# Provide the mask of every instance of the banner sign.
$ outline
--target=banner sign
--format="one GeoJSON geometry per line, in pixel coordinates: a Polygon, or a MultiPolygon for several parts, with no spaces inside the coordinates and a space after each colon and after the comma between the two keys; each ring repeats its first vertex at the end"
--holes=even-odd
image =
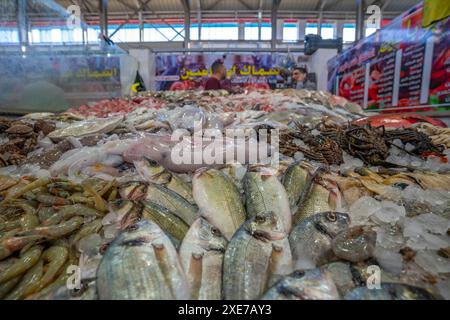
{"type": "Polygon", "coordinates": [[[7,111],[12,107],[19,109],[40,109],[38,101],[41,97],[44,105],[45,96],[50,97],[54,95],[61,99],[60,106],[50,106],[45,110],[61,109],[87,102],[121,95],[120,62],[120,56],[92,55],[41,55],[26,54],[22,55],[8,55],[0,56],[0,94],[0,111],[7,111]],[[31,97],[36,91],[36,98],[31,97]]]}
{"type": "Polygon", "coordinates": [[[399,111],[424,110],[431,110],[430,105],[442,110],[450,109],[450,17],[427,28],[422,28],[423,6],[419,4],[394,20],[387,26],[370,36],[360,41],[328,62],[328,90],[333,93],[344,97],[363,106],[368,109],[395,109],[399,111]]]}
{"type": "Polygon", "coordinates": [[[215,54],[200,54],[178,55],[167,54],[156,56],[156,72],[155,77],[157,90],[175,90],[201,88],[211,74],[211,65],[218,60],[222,61],[227,69],[227,80],[229,86],[241,86],[246,87],[251,86],[263,88],[276,87],[286,81],[286,74],[285,70],[296,65],[298,61],[298,57],[291,54],[280,55],[264,54],[231,54],[227,55],[215,54]]]}

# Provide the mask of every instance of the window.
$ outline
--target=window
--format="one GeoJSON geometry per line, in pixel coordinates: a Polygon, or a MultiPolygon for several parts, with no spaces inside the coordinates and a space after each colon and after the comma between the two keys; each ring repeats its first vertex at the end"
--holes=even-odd
{"type": "Polygon", "coordinates": [[[315,23],[307,23],[306,26],[305,31],[305,35],[313,34],[317,35],[318,31],[317,24],[315,23]]]}
{"type": "Polygon", "coordinates": [[[201,40],[238,40],[238,23],[209,23],[207,24],[202,24],[201,31],[201,40]]]}
{"type": "Polygon", "coordinates": [[[13,28],[0,28],[0,43],[15,43],[19,42],[19,38],[17,29],[13,28]]]}
{"type": "Polygon", "coordinates": [[[190,30],[190,39],[193,40],[199,40],[199,36],[198,31],[199,33],[199,28],[198,24],[192,24],[190,30]]]}
{"type": "Polygon", "coordinates": [[[183,25],[172,25],[170,26],[166,24],[146,24],[144,28],[144,41],[158,42],[177,41],[184,41],[184,29],[183,25]]]}
{"type": "Polygon", "coordinates": [[[295,23],[284,23],[283,28],[283,41],[288,42],[294,42],[298,40],[298,25],[295,23]]]}
{"type": "Polygon", "coordinates": [[[135,25],[128,25],[121,27],[112,37],[111,34],[119,27],[117,26],[109,26],[108,30],[108,34],[110,35],[112,41],[117,42],[139,42],[139,26],[135,25]]]}
{"type": "MultiPolygon", "coordinates": [[[[254,23],[245,23],[244,28],[244,39],[247,40],[259,40],[258,37],[258,23],[256,22],[254,23]]],[[[262,23],[261,26],[261,40],[271,40],[271,34],[272,30],[271,25],[270,23],[262,23]]]]}
{"type": "Polygon", "coordinates": [[[335,28],[334,24],[322,24],[321,35],[322,39],[334,39],[335,37],[335,28]]]}
{"type": "Polygon", "coordinates": [[[365,35],[366,37],[369,36],[377,31],[377,28],[373,25],[367,25],[365,31],[365,35]]]}
{"type": "Polygon", "coordinates": [[[356,34],[355,25],[353,24],[344,24],[343,29],[343,42],[354,42],[355,40],[356,34]]]}
{"type": "Polygon", "coordinates": [[[244,26],[244,39],[247,40],[258,40],[258,23],[245,23],[244,26]]]}

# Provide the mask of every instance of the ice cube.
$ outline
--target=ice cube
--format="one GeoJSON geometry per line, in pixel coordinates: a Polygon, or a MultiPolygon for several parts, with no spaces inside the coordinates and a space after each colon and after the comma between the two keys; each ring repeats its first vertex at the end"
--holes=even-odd
{"type": "Polygon", "coordinates": [[[435,235],[425,232],[422,236],[426,243],[426,245],[425,243],[427,249],[432,249],[437,250],[443,248],[449,247],[450,245],[450,241],[447,241],[448,237],[444,237],[435,235]]]}
{"type": "Polygon", "coordinates": [[[385,200],[381,202],[381,208],[375,212],[373,216],[371,217],[375,222],[382,223],[393,223],[406,216],[406,211],[404,207],[398,205],[391,201],[389,201],[385,200]]]}
{"type": "Polygon", "coordinates": [[[377,231],[377,246],[393,250],[399,250],[403,245],[405,241],[405,240],[401,232],[398,228],[399,227],[393,227],[389,226],[387,227],[379,228],[377,231]]]}
{"type": "Polygon", "coordinates": [[[384,248],[376,247],[374,255],[381,267],[386,271],[391,273],[395,275],[399,275],[403,268],[403,259],[402,255],[394,251],[387,250],[384,248]]]}
{"type": "Polygon", "coordinates": [[[351,220],[352,225],[365,224],[371,215],[381,209],[381,203],[373,198],[368,196],[363,196],[353,203],[350,208],[351,220]]]}
{"type": "Polygon", "coordinates": [[[422,224],[417,219],[413,218],[407,218],[404,220],[404,224],[403,235],[406,237],[410,237],[414,238],[419,236],[425,232],[425,231],[422,224]]]}
{"type": "Polygon", "coordinates": [[[428,214],[423,214],[416,217],[415,216],[415,220],[422,224],[423,228],[433,233],[440,234],[445,234],[450,227],[450,220],[444,218],[432,213],[426,213],[428,214]]]}
{"type": "Polygon", "coordinates": [[[440,273],[450,273],[450,264],[448,259],[439,256],[436,251],[426,250],[422,250],[417,253],[415,258],[415,262],[426,271],[436,275],[440,273]]]}
{"type": "Polygon", "coordinates": [[[394,144],[399,147],[404,147],[403,142],[399,139],[395,139],[394,141],[393,139],[393,144],[394,144]]]}
{"type": "Polygon", "coordinates": [[[313,129],[311,132],[311,133],[313,136],[317,136],[320,135],[320,131],[316,130],[318,129],[313,129]]]}
{"type": "Polygon", "coordinates": [[[406,243],[406,246],[414,250],[422,250],[426,249],[426,241],[420,236],[418,236],[414,238],[409,238],[406,243]]]}

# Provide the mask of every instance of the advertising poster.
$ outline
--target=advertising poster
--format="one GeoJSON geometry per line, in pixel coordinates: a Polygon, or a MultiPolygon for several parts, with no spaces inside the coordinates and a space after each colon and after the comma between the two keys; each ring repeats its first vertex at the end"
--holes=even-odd
{"type": "Polygon", "coordinates": [[[359,42],[328,62],[328,88],[330,92],[340,95],[352,101],[361,104],[365,109],[413,111],[436,109],[450,109],[449,83],[450,61],[450,17],[427,28],[422,28],[423,12],[422,4],[419,4],[403,14],[381,30],[359,42]]]}
{"type": "MultiPolygon", "coordinates": [[[[178,55],[165,54],[156,56],[156,72],[155,77],[157,90],[182,90],[199,88],[203,87],[206,81],[211,74],[211,65],[218,60],[222,61],[227,69],[227,78],[222,85],[224,87],[237,87],[274,88],[279,84],[286,81],[285,74],[283,70],[288,62],[287,55],[255,54],[230,54],[226,55],[216,54],[200,54],[178,55]]],[[[297,59],[293,55],[291,59],[297,59]]],[[[293,61],[294,66],[297,63],[293,61]]]]}
{"type": "Polygon", "coordinates": [[[0,57],[0,93],[0,111],[7,112],[43,110],[48,111],[59,111],[64,110],[71,106],[92,101],[121,95],[120,62],[120,57],[116,56],[109,57],[101,55],[78,56],[68,55],[29,55],[25,56],[19,55],[4,56],[0,57]]]}

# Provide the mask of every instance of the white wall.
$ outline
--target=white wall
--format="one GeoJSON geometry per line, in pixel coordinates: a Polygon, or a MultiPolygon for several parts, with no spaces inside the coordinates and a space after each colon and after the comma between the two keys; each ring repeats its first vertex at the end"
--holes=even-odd
{"type": "Polygon", "coordinates": [[[151,73],[152,66],[154,69],[154,59],[152,54],[149,49],[129,49],[129,54],[138,61],[139,68],[138,69],[141,76],[148,91],[152,89],[153,72],[151,73]]]}
{"type": "Polygon", "coordinates": [[[337,55],[337,49],[318,49],[311,57],[309,65],[310,67],[309,72],[315,72],[317,79],[317,90],[321,90],[326,91],[327,89],[328,74],[327,63],[330,59],[337,55]]]}

